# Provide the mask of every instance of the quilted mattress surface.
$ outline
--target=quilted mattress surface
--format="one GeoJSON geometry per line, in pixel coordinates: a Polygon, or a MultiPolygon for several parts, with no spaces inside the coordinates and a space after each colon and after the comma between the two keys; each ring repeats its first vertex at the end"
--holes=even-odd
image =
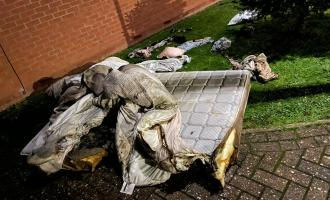
{"type": "Polygon", "coordinates": [[[235,71],[230,70],[226,71],[210,71],[188,72],[158,73],[157,76],[171,93],[177,98],[182,116],[182,123],[181,136],[188,145],[198,152],[210,155],[221,142],[229,131],[233,126],[239,114],[239,111],[245,107],[250,85],[250,77],[248,71],[241,70],[235,71]]]}

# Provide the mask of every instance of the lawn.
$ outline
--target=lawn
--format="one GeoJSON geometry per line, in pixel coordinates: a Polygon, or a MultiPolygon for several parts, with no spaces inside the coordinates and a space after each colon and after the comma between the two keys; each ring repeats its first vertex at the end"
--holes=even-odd
{"type": "MultiPolygon", "coordinates": [[[[240,25],[233,27],[226,26],[228,22],[238,11],[240,6],[228,0],[225,0],[156,34],[136,45],[117,54],[116,55],[133,63],[143,61],[138,59],[127,59],[127,53],[138,47],[144,47],[156,41],[158,41],[170,35],[172,29],[179,29],[191,27],[192,31],[184,34],[187,39],[197,39],[210,36],[215,39],[225,36],[232,40],[232,46],[229,50],[228,55],[237,59],[242,59],[246,56],[251,54],[264,53],[269,57],[270,64],[273,70],[280,75],[280,79],[264,84],[253,81],[244,121],[244,128],[253,128],[282,126],[286,124],[302,122],[309,122],[317,120],[330,118],[330,37],[328,33],[330,29],[330,19],[326,17],[322,19],[308,19],[305,26],[306,30],[301,36],[290,35],[284,30],[266,20],[253,24],[254,29],[252,31],[240,25]]],[[[191,50],[186,54],[192,57],[192,62],[184,66],[183,71],[208,70],[224,70],[232,68],[224,56],[210,52],[211,45],[207,45],[191,50]]],[[[156,60],[156,55],[163,49],[161,49],[152,55],[156,60]]]]}
{"type": "MultiPolygon", "coordinates": [[[[165,38],[170,35],[171,29],[192,28],[191,32],[184,33],[187,39],[197,39],[209,36],[215,39],[225,36],[233,41],[228,53],[232,58],[241,59],[250,54],[265,53],[269,58],[270,64],[273,70],[280,75],[280,79],[264,84],[253,81],[244,121],[244,128],[274,127],[292,123],[307,122],[330,118],[330,36],[328,32],[330,28],[330,20],[327,16],[322,19],[309,19],[306,23],[305,32],[299,36],[287,34],[284,29],[266,20],[253,24],[253,30],[242,26],[229,27],[225,24],[239,11],[238,5],[228,0],[225,0],[156,34],[116,55],[132,63],[136,63],[143,60],[135,59],[127,59],[127,53],[138,47],[144,47],[154,42],[165,38]]],[[[36,132],[46,122],[51,111],[50,106],[55,104],[44,95],[39,93],[30,97],[22,103],[0,113],[0,122],[10,129],[36,132]],[[19,123],[20,127],[13,127],[19,123]],[[35,124],[28,128],[29,124],[35,124]]],[[[208,70],[224,70],[232,68],[226,58],[221,55],[210,52],[211,44],[190,50],[187,54],[192,57],[192,62],[184,66],[183,71],[208,70]]],[[[154,59],[161,50],[161,48],[152,55],[154,59]]],[[[21,137],[31,137],[27,135],[21,137]]]]}

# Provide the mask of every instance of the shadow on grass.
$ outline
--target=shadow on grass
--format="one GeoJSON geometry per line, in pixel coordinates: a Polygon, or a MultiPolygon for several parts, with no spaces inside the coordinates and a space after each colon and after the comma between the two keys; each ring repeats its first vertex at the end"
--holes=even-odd
{"type": "Polygon", "coordinates": [[[293,32],[289,24],[281,24],[278,22],[266,20],[262,20],[254,24],[247,24],[241,27],[241,29],[233,28],[228,30],[228,34],[234,35],[234,39],[229,55],[238,58],[251,54],[263,52],[267,53],[269,60],[277,60],[287,55],[312,56],[318,57],[321,56],[330,56],[330,36],[329,32],[330,28],[330,16],[325,16],[321,18],[310,18],[306,20],[303,26],[304,27],[302,32],[298,34],[293,32]]]}
{"type": "Polygon", "coordinates": [[[330,93],[330,83],[325,84],[315,85],[309,86],[295,87],[287,88],[275,89],[264,91],[251,90],[249,100],[249,104],[251,104],[263,102],[269,102],[278,100],[305,96],[314,95],[322,93],[330,93]]]}

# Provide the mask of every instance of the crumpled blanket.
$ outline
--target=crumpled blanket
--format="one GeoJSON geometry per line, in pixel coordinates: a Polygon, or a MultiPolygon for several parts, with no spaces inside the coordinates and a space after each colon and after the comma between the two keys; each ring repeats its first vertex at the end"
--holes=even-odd
{"type": "Polygon", "coordinates": [[[120,71],[113,70],[105,77],[105,81],[103,82],[104,94],[99,101],[101,106],[109,107],[107,103],[102,103],[103,100],[107,101],[108,97],[115,98],[118,96],[126,100],[124,105],[120,107],[116,129],[116,143],[119,159],[122,163],[123,177],[126,183],[138,185],[152,185],[166,181],[169,177],[169,173],[177,173],[183,170],[187,170],[189,165],[197,158],[192,151],[184,144],[179,135],[181,123],[181,116],[175,99],[167,90],[156,77],[144,69],[135,65],[128,65],[123,67],[120,71]],[[137,141],[143,148],[142,152],[133,147],[137,141]],[[147,154],[153,159],[148,159],[138,156],[143,153],[147,154]],[[152,165],[146,167],[146,163],[155,163],[152,165]],[[150,171],[156,172],[150,175],[150,171]],[[141,162],[145,164],[140,166],[141,162]],[[148,176],[144,175],[149,172],[148,176]]]}
{"type": "Polygon", "coordinates": [[[137,65],[128,65],[120,67],[119,70],[102,65],[96,65],[84,72],[83,77],[83,83],[95,94],[88,94],[84,96],[46,125],[26,146],[20,154],[28,156],[28,163],[39,166],[44,172],[53,173],[63,168],[63,163],[69,152],[75,150],[82,136],[86,135],[91,128],[99,126],[109,111],[115,106],[120,105],[116,128],[116,144],[119,159],[122,165],[124,183],[123,192],[131,194],[133,185],[152,185],[161,183],[167,180],[172,173],[177,173],[188,169],[190,164],[197,159],[207,159],[204,155],[197,154],[187,147],[179,135],[181,123],[181,116],[175,99],[155,76],[147,70],[137,65]]]}
{"type": "MultiPolygon", "coordinates": [[[[54,121],[58,115],[65,111],[71,106],[78,100],[88,93],[87,88],[81,81],[82,77],[82,73],[66,76],[60,79],[48,87],[46,91],[47,95],[52,97],[58,101],[57,105],[54,109],[52,116],[50,118],[50,122],[54,121]]],[[[182,65],[191,61],[191,58],[185,55],[180,58],[173,58],[161,60],[151,60],[138,63],[138,65],[143,67],[147,69],[152,72],[172,72],[182,68],[182,65]]],[[[128,62],[117,57],[109,57],[104,60],[90,67],[91,69],[97,65],[103,65],[109,68],[118,69],[122,66],[129,64],[128,62]]]]}
{"type": "Polygon", "coordinates": [[[258,55],[250,55],[245,58],[242,62],[239,62],[231,58],[229,58],[229,60],[233,67],[233,70],[247,70],[251,73],[251,77],[255,80],[257,80],[261,82],[267,82],[278,78],[278,74],[274,73],[271,69],[267,61],[267,58],[264,53],[262,53],[258,55]]]}
{"type": "Polygon", "coordinates": [[[78,100],[87,94],[87,88],[83,85],[81,83],[81,74],[77,74],[73,75],[67,76],[57,81],[49,87],[47,88],[46,93],[47,95],[52,97],[57,100],[57,105],[54,109],[52,114],[50,118],[50,122],[53,122],[60,114],[66,110],[78,100]]]}
{"type": "MultiPolygon", "coordinates": [[[[60,114],[66,110],[71,106],[78,100],[84,96],[88,93],[86,86],[81,82],[82,77],[82,73],[66,76],[57,81],[47,88],[46,93],[47,95],[52,97],[58,101],[53,113],[50,118],[50,122],[54,121],[57,117],[60,114]]],[[[122,66],[130,63],[117,57],[108,57],[102,61],[90,67],[91,68],[97,65],[103,65],[112,68],[117,69],[122,66]]]]}

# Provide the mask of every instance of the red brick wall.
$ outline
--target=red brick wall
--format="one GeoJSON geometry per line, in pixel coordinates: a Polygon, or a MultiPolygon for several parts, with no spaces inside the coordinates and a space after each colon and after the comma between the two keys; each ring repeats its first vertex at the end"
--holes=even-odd
{"type": "Polygon", "coordinates": [[[96,61],[122,49],[179,20],[217,1],[218,0],[0,0],[0,43],[7,56],[0,52],[0,107],[24,98],[19,80],[20,79],[25,89],[26,94],[30,94],[33,90],[33,84],[42,79],[61,76],[90,61],[96,61]],[[18,78],[9,64],[8,59],[17,73],[18,78]]]}
{"type": "Polygon", "coordinates": [[[0,94],[1,96],[0,101],[0,105],[6,106],[9,103],[14,101],[22,97],[24,91],[15,73],[2,49],[0,47],[0,94]]]}

